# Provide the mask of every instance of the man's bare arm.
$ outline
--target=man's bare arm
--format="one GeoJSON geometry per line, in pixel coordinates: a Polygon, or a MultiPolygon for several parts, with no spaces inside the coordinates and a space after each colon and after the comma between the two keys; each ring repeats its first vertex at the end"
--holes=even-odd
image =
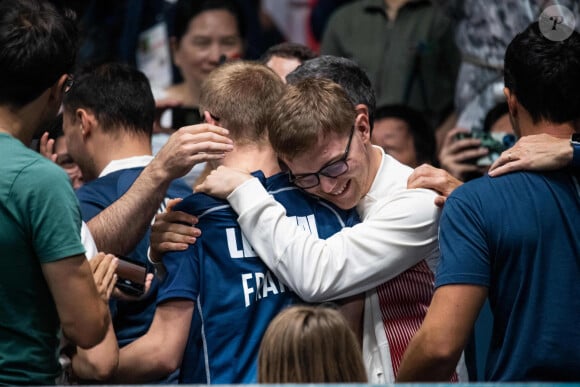
{"type": "MultiPolygon", "coordinates": [[[[76,378],[84,380],[105,381],[110,378],[117,368],[119,355],[117,340],[112,323],[109,323],[107,332],[102,342],[89,349],[84,349],[78,348],[76,353],[71,360],[72,373],[76,378]]],[[[107,255],[99,253],[89,261],[98,292],[103,300],[108,303],[117,279],[115,272],[118,265],[117,258],[112,255],[107,255]]]]}
{"type": "Polygon", "coordinates": [[[154,318],[148,332],[143,336],[121,349],[118,368],[113,380],[117,383],[146,383],[155,381],[165,377],[175,370],[180,367],[183,354],[188,338],[194,307],[194,302],[183,299],[167,301],[157,306],[154,318]]]}
{"type": "Polygon", "coordinates": [[[128,191],[119,199],[92,219],[87,223],[99,250],[114,252],[118,254],[126,254],[132,250],[145,233],[166,194],[167,189],[172,181],[186,174],[195,164],[206,161],[220,159],[233,148],[231,140],[227,137],[228,130],[208,124],[200,124],[181,128],[175,132],[153,160],[144,170],[128,191]]]}
{"type": "Polygon", "coordinates": [[[396,380],[398,382],[423,381],[449,381],[454,372],[463,350],[468,341],[471,332],[480,310],[487,296],[487,288],[473,285],[448,285],[437,288],[428,311],[419,331],[415,334],[404,355],[396,380]]]}
{"type": "Polygon", "coordinates": [[[51,262],[42,264],[42,270],[56,305],[63,332],[66,338],[82,348],[89,348],[101,342],[105,335],[110,321],[108,306],[100,296],[97,290],[88,261],[84,255],[78,255],[51,262]]]}

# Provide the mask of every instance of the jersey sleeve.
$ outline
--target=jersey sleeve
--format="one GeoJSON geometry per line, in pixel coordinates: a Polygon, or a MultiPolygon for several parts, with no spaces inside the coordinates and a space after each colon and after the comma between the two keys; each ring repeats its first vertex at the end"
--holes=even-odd
{"type": "Polygon", "coordinates": [[[491,270],[482,209],[477,205],[477,201],[472,198],[467,198],[462,194],[463,190],[456,192],[446,200],[440,224],[440,239],[441,259],[436,274],[435,287],[452,284],[470,284],[489,287],[491,270]]]}
{"type": "Polygon", "coordinates": [[[376,207],[373,216],[352,227],[344,229],[325,240],[319,239],[298,227],[294,222],[287,218],[285,208],[269,195],[255,178],[242,185],[232,193],[228,199],[239,216],[238,222],[253,248],[270,269],[307,302],[320,302],[357,294],[371,289],[398,275],[422,260],[438,255],[437,232],[439,211],[433,204],[433,194],[425,190],[403,190],[376,207]]]}
{"type": "Polygon", "coordinates": [[[86,185],[79,188],[76,193],[80,206],[82,217],[85,222],[89,221],[96,216],[112,203],[110,202],[90,186],[86,185]]]}
{"type": "Polygon", "coordinates": [[[41,263],[46,263],[73,256],[84,254],[85,250],[81,242],[81,219],[78,202],[75,195],[68,177],[65,172],[51,162],[41,160],[32,164],[23,170],[14,183],[12,199],[18,202],[18,207],[23,211],[23,219],[27,219],[27,227],[29,227],[32,238],[31,242],[41,263]]]}
{"type": "Polygon", "coordinates": [[[177,298],[190,300],[195,302],[199,293],[199,271],[198,252],[200,249],[195,245],[190,245],[186,251],[174,251],[165,254],[162,260],[164,264],[166,271],[165,279],[160,284],[157,297],[158,304],[177,298]]]}

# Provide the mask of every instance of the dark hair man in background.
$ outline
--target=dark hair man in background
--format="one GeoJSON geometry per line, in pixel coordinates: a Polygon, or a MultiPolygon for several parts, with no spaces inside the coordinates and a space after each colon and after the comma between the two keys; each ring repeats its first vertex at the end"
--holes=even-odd
{"type": "MultiPolygon", "coordinates": [[[[576,324],[580,307],[579,269],[580,225],[579,175],[577,169],[561,169],[556,171],[539,173],[519,172],[496,178],[483,177],[461,186],[447,199],[440,225],[441,262],[436,275],[436,291],[424,323],[407,350],[397,380],[446,380],[453,371],[483,303],[488,296],[494,316],[494,330],[488,358],[485,379],[493,381],[556,380],[578,380],[580,376],[580,336],[576,324]]],[[[564,41],[551,41],[541,34],[538,23],[533,23],[509,44],[505,58],[505,93],[514,130],[520,136],[547,134],[567,139],[580,130],[580,35],[577,31],[564,41]]]]}
{"type": "MultiPolygon", "coordinates": [[[[88,222],[123,195],[153,158],[151,150],[151,137],[155,113],[155,104],[149,83],[144,74],[126,65],[112,63],[85,68],[75,73],[75,83],[65,95],[63,103],[63,127],[69,152],[81,169],[86,183],[76,191],[80,203],[83,220],[88,222]]],[[[147,295],[139,301],[129,301],[115,300],[111,305],[112,316],[118,343],[122,347],[145,334],[150,325],[155,311],[158,281],[155,277],[147,295]]],[[[140,241],[134,245],[127,255],[153,271],[153,266],[147,261],[148,230],[144,233],[139,233],[140,241]]],[[[165,192],[166,198],[157,209],[162,212],[168,199],[187,196],[192,191],[184,182],[178,179],[171,183],[165,192]]]]}

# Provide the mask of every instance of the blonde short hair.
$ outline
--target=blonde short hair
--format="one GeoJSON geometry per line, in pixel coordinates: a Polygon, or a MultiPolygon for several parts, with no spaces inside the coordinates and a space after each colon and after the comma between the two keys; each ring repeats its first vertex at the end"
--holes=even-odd
{"type": "Polygon", "coordinates": [[[267,128],[272,106],[282,95],[285,85],[273,71],[264,65],[247,61],[237,61],[224,64],[212,71],[202,85],[200,99],[200,112],[208,111],[215,117],[219,118],[219,125],[228,129],[233,140],[239,143],[248,143],[263,142],[267,140],[267,128]]]}
{"type": "Polygon", "coordinates": [[[354,106],[341,86],[327,79],[321,78],[308,78],[287,86],[283,95],[273,108],[271,117],[273,121],[268,125],[270,141],[275,151],[283,158],[291,160],[309,150],[318,143],[320,136],[334,133],[348,135],[355,121],[356,113],[354,106]]]}
{"type": "Polygon", "coordinates": [[[304,306],[293,306],[281,312],[270,324],[263,337],[258,356],[258,383],[366,383],[367,379],[359,344],[354,334],[341,314],[336,310],[326,307],[304,306]]]}

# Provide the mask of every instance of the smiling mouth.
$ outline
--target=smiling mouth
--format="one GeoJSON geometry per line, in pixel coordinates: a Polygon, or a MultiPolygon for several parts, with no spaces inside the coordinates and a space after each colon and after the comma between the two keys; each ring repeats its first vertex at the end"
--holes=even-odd
{"type": "Polygon", "coordinates": [[[350,185],[350,180],[351,182],[350,178],[340,189],[336,190],[335,191],[330,193],[330,194],[334,196],[338,196],[344,193],[344,192],[350,185]]]}

